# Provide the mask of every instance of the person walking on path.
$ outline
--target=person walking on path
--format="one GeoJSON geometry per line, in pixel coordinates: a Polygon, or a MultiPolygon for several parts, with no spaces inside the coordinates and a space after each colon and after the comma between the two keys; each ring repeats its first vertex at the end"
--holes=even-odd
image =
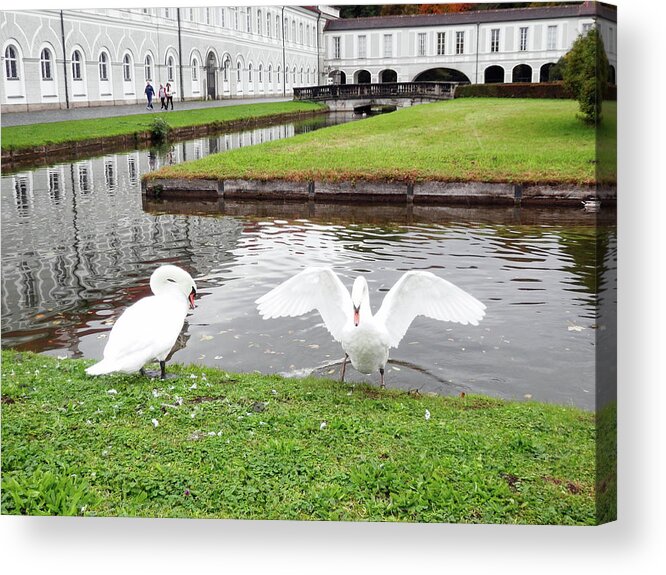
{"type": "Polygon", "coordinates": [[[153,109],[152,100],[155,93],[154,89],[148,80],[144,93],[145,92],[147,99],[147,104],[146,109],[150,109],[151,110],[153,109]]]}
{"type": "Polygon", "coordinates": [[[158,92],[158,97],[160,98],[161,104],[161,110],[167,109],[166,108],[165,100],[166,98],[166,92],[164,87],[161,83],[158,92]]]}
{"type": "Polygon", "coordinates": [[[173,110],[173,97],[174,93],[171,89],[171,84],[167,82],[165,91],[166,97],[166,104],[165,109],[168,109],[169,105],[170,102],[171,105],[171,110],[173,110]]]}

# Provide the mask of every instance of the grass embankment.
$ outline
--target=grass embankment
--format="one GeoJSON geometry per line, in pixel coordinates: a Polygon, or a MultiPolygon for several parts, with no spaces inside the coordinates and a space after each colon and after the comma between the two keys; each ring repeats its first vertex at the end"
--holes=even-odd
{"type": "Polygon", "coordinates": [[[142,133],[151,130],[153,120],[158,117],[166,120],[171,128],[176,128],[236,122],[290,114],[309,112],[325,109],[323,105],[305,102],[282,102],[278,103],[262,103],[178,111],[158,112],[116,117],[46,123],[2,128],[2,150],[13,149],[17,150],[53,144],[58,144],[142,133]]]}
{"type": "MultiPolygon", "coordinates": [[[[354,123],[336,126],[288,139],[209,156],[200,160],[166,168],[149,174],[146,178],[279,179],[302,181],[311,180],[337,181],[376,180],[420,181],[426,180],[537,183],[567,183],[590,184],[595,182],[595,150],[596,130],[576,118],[578,103],[568,100],[498,99],[461,99],[438,103],[421,105],[354,123]]],[[[608,114],[597,136],[615,141],[615,114],[608,114]]]]}
{"type": "Polygon", "coordinates": [[[594,524],[595,520],[594,487],[595,451],[594,414],[577,409],[529,402],[507,402],[479,396],[455,397],[425,397],[314,378],[299,380],[253,374],[238,375],[196,366],[169,366],[180,378],[163,382],[134,376],[86,377],[84,367],[91,363],[3,350],[2,429],[2,512],[128,516],[417,521],[422,522],[458,522],[594,524]]]}

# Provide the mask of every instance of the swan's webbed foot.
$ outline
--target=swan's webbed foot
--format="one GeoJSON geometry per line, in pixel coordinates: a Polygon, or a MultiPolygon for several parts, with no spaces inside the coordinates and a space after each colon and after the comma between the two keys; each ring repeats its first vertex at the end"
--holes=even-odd
{"type": "Polygon", "coordinates": [[[379,370],[380,376],[380,388],[384,389],[385,388],[384,373],[385,372],[384,368],[380,368],[379,370]]]}
{"type": "Polygon", "coordinates": [[[340,382],[344,382],[345,373],[346,369],[346,364],[348,359],[348,355],[346,353],[345,355],[341,369],[341,373],[340,382]]]}

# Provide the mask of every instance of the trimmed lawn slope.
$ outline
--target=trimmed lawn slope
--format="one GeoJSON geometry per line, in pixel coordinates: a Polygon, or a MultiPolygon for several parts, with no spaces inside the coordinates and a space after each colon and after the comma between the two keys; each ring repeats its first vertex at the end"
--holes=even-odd
{"type": "Polygon", "coordinates": [[[574,408],[527,402],[507,402],[479,396],[429,397],[311,378],[300,380],[254,374],[237,374],[196,366],[171,366],[179,378],[163,381],[120,375],[91,378],[83,372],[89,361],[65,360],[24,352],[2,351],[2,513],[121,516],[502,523],[593,524],[595,520],[595,415],[574,408]]]}
{"type": "Polygon", "coordinates": [[[164,118],[172,128],[228,123],[262,118],[276,115],[310,112],[325,109],[323,105],[305,102],[279,102],[241,105],[178,111],[159,112],[117,117],[47,123],[2,128],[2,150],[31,148],[51,144],[56,144],[140,133],[150,131],[154,118],[164,118]]]}
{"type": "MultiPolygon", "coordinates": [[[[166,168],[148,174],[145,178],[269,179],[342,181],[371,180],[424,181],[463,181],[590,184],[595,183],[597,131],[576,118],[577,102],[568,100],[498,99],[462,99],[421,105],[357,122],[335,126],[283,140],[209,156],[200,160],[166,168]]],[[[599,130],[599,137],[615,143],[615,116],[610,112],[599,130]]],[[[614,180],[616,174],[613,170],[606,178],[614,180]]]]}

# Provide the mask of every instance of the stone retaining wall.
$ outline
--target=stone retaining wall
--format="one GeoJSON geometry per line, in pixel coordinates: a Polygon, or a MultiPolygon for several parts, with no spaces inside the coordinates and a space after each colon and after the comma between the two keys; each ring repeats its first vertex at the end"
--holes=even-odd
{"type": "Polygon", "coordinates": [[[250,200],[344,202],[405,204],[526,205],[565,205],[580,206],[583,200],[594,197],[613,205],[616,200],[616,188],[607,186],[526,184],[470,182],[448,182],[434,181],[422,183],[382,182],[340,182],[271,180],[267,181],[252,180],[172,179],[149,178],[142,181],[142,192],[146,197],[184,201],[190,200],[217,200],[221,199],[250,200]]]}

